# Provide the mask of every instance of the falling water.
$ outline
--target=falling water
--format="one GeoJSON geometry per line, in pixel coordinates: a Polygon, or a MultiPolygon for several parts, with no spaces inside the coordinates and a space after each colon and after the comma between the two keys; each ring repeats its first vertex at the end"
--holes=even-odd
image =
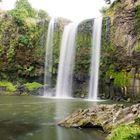
{"type": "Polygon", "coordinates": [[[52,77],[52,73],[51,75],[52,71],[52,61],[53,45],[53,41],[54,25],[54,19],[50,20],[50,24],[49,22],[47,37],[46,48],[45,65],[44,80],[44,86],[45,84],[44,89],[44,95],[46,96],[50,96],[48,92],[47,91],[48,87],[51,87],[52,77]]]}
{"type": "Polygon", "coordinates": [[[102,24],[102,17],[95,19],[94,22],[93,31],[92,46],[92,56],[91,61],[90,74],[89,89],[88,98],[92,100],[97,100],[98,90],[98,85],[99,69],[100,53],[101,40],[102,24]]]}
{"type": "Polygon", "coordinates": [[[76,37],[78,26],[79,23],[69,23],[64,29],[63,35],[62,37],[61,48],[60,57],[58,73],[57,81],[56,92],[56,97],[59,98],[68,98],[72,96],[72,84],[73,72],[75,56],[75,43],[76,37]]]}

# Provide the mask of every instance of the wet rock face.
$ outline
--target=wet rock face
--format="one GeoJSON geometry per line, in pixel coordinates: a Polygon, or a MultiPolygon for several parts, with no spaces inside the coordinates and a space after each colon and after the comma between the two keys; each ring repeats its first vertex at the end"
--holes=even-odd
{"type": "MultiPolygon", "coordinates": [[[[139,37],[140,32],[139,29],[139,10],[140,0],[115,0],[115,1],[105,13],[105,17],[110,17],[111,22],[109,36],[110,42],[107,42],[105,37],[103,37],[102,46],[103,49],[101,57],[100,70],[102,74],[101,75],[99,83],[101,88],[100,89],[103,99],[104,97],[119,101],[123,99],[127,100],[129,98],[132,100],[138,100],[140,96],[140,81],[138,76],[139,74],[140,62],[140,58],[139,54],[140,54],[136,49],[138,45],[140,40],[139,37]],[[125,71],[126,75],[127,75],[125,79],[129,82],[123,84],[121,84],[115,79],[121,79],[122,75],[118,78],[119,74],[124,71],[125,71]],[[110,73],[110,70],[112,66],[112,71],[118,75],[116,76],[112,76],[116,74],[114,74],[110,73]],[[106,50],[107,46],[111,50],[106,50]],[[134,73],[133,69],[135,69],[134,73]],[[112,81],[110,80],[113,79],[112,81]]],[[[103,34],[106,27],[103,23],[103,34]]]]}
{"type": "Polygon", "coordinates": [[[117,9],[113,18],[113,23],[112,23],[115,29],[114,36],[113,34],[114,38],[113,39],[116,46],[126,47],[127,55],[132,55],[133,48],[136,43],[137,39],[136,23],[135,16],[135,9],[137,4],[140,4],[140,1],[138,0],[121,0],[119,4],[120,7],[117,9]]]}
{"type": "Polygon", "coordinates": [[[122,3],[126,5],[128,7],[138,5],[140,2],[140,0],[120,0],[121,2],[122,3]]]}
{"type": "Polygon", "coordinates": [[[93,108],[83,110],[81,109],[69,116],[60,122],[58,124],[61,126],[67,127],[82,128],[92,127],[93,128],[99,128],[106,132],[110,132],[114,127],[120,124],[127,124],[132,123],[137,116],[140,116],[140,104],[134,105],[130,107],[124,107],[124,105],[119,105],[115,104],[113,105],[102,105],[96,106],[93,108]]]}

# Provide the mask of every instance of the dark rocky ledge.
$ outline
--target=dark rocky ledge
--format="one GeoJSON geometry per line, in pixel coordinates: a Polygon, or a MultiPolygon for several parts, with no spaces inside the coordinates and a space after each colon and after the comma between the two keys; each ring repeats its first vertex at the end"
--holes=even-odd
{"type": "Polygon", "coordinates": [[[58,125],[66,127],[79,128],[99,128],[103,130],[105,132],[110,133],[111,130],[117,126],[121,124],[128,124],[133,123],[135,118],[138,117],[140,117],[140,104],[133,105],[129,107],[125,107],[124,105],[113,104],[115,105],[99,105],[92,108],[82,110],[82,109],[79,110],[75,112],[74,113],[58,123],[58,125]]]}

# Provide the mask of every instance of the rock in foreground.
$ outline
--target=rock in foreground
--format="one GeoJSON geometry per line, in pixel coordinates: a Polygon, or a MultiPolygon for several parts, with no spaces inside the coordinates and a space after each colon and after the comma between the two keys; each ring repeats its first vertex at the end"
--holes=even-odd
{"type": "Polygon", "coordinates": [[[89,128],[87,127],[94,128],[99,128],[106,132],[110,132],[113,128],[120,124],[128,124],[133,123],[133,122],[136,117],[140,117],[140,104],[137,104],[129,107],[125,107],[124,105],[113,104],[115,105],[102,105],[96,106],[93,108],[91,108],[83,110],[81,109],[69,116],[60,122],[59,123],[60,126],[78,128],[89,128]]]}

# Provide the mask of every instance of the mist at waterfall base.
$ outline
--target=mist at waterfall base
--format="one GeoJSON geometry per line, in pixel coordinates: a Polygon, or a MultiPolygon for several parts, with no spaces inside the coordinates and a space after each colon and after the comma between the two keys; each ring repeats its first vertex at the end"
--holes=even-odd
{"type": "MultiPolygon", "coordinates": [[[[55,96],[50,96],[52,95],[48,89],[47,91],[44,87],[44,92],[46,97],[50,97],[62,99],[67,99],[72,98],[72,92],[73,72],[75,63],[76,39],[77,35],[78,27],[81,22],[77,22],[75,23],[70,23],[64,27],[64,29],[61,41],[59,61],[58,71],[56,89],[55,96]]],[[[94,101],[98,101],[98,97],[97,99],[98,93],[98,82],[99,72],[100,52],[101,41],[102,23],[102,17],[101,17],[94,19],[92,38],[91,55],[91,57],[90,71],[89,74],[90,74],[88,92],[88,100],[94,101]]],[[[53,28],[55,27],[51,25],[52,21],[50,21],[48,32],[47,46],[46,50],[50,51],[51,52],[46,52],[46,61],[49,59],[51,60],[53,47],[53,34],[54,30],[52,30],[52,26],[53,28]]],[[[45,68],[46,74],[44,78],[45,85],[47,85],[51,83],[51,74],[49,73],[52,66],[48,64],[51,64],[52,63],[46,62],[45,62],[45,68]],[[49,78],[47,81],[47,75],[49,78]]]]}

